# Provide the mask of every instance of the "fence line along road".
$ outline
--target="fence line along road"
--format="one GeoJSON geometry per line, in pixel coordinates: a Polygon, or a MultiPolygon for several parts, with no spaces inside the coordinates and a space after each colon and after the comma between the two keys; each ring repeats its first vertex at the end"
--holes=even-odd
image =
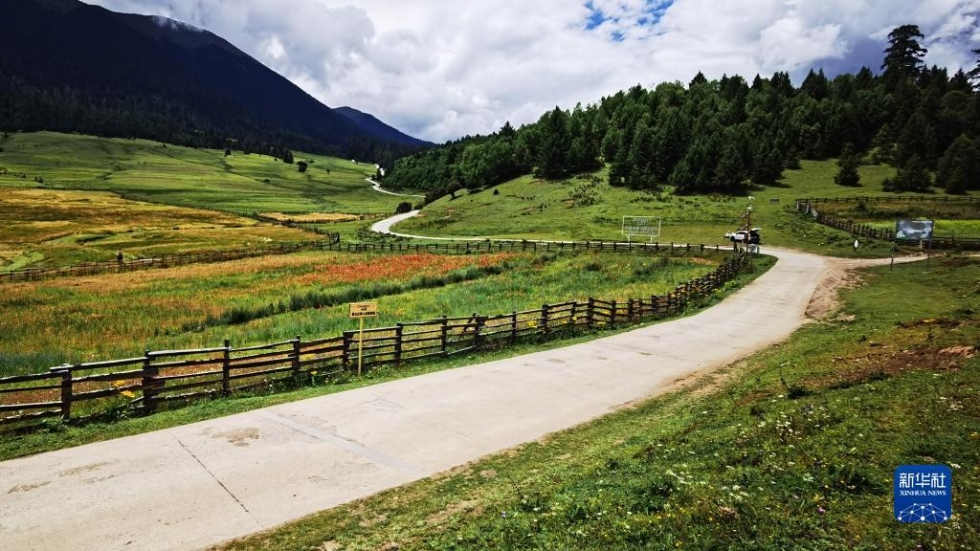
{"type": "MultiPolygon", "coordinates": [[[[868,224],[857,223],[851,220],[838,219],[819,212],[815,205],[822,203],[843,202],[861,202],[858,200],[866,200],[884,202],[895,202],[899,200],[922,200],[923,198],[910,196],[906,197],[856,198],[824,199],[797,199],[796,204],[796,211],[812,216],[817,223],[836,229],[848,232],[855,236],[894,242],[905,245],[916,246],[920,245],[920,241],[911,239],[896,239],[894,230],[874,227],[868,224]]],[[[973,237],[933,236],[930,243],[931,248],[938,249],[960,249],[975,250],[980,249],[980,238],[973,237]]],[[[929,199],[935,202],[960,202],[980,205],[980,198],[967,197],[961,198],[938,197],[929,199]]]]}
{"type": "MultiPolygon", "coordinates": [[[[477,349],[510,345],[529,338],[547,338],[578,331],[661,318],[683,311],[690,302],[706,297],[732,279],[748,264],[747,256],[738,253],[708,275],[683,283],[667,294],[619,301],[594,299],[562,302],[524,311],[489,315],[476,313],[469,316],[400,323],[395,326],[365,330],[363,352],[359,352],[358,331],[346,331],[334,337],[303,342],[300,336],[284,342],[233,348],[227,340],[219,347],[191,350],[147,351],[142,357],[52,367],[47,373],[0,378],[0,430],[28,430],[44,418],[55,417],[74,422],[105,418],[125,411],[149,415],[169,403],[182,403],[208,396],[227,395],[256,387],[271,388],[320,382],[351,372],[360,358],[369,367],[454,355],[477,349]]],[[[613,249],[622,251],[641,249],[636,246],[613,249]]],[[[655,246],[641,248],[656,252],[655,246]]]]}

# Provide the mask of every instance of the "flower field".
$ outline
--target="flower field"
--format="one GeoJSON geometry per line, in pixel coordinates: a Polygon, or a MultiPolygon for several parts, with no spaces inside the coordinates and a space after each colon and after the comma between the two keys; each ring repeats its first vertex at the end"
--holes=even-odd
{"type": "Polygon", "coordinates": [[[0,376],[36,372],[58,365],[126,357],[152,350],[217,346],[227,337],[236,347],[297,337],[314,338],[335,335],[354,326],[347,316],[347,302],[359,300],[377,300],[381,315],[371,321],[373,326],[387,326],[399,322],[478,313],[490,314],[537,308],[543,304],[592,297],[614,300],[662,294],[680,283],[710,272],[718,262],[699,258],[603,253],[573,254],[539,253],[505,253],[474,255],[447,255],[425,254],[388,255],[313,252],[150,271],[4,285],[0,301],[0,376]]]}

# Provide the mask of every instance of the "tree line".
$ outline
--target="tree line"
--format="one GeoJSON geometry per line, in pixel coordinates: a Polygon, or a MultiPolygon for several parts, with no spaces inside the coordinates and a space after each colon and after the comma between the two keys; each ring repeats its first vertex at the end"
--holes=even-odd
{"type": "Polygon", "coordinates": [[[861,185],[857,169],[862,162],[887,163],[898,168],[898,175],[885,183],[889,190],[923,190],[934,184],[952,194],[980,188],[980,96],[973,87],[980,79],[980,62],[969,74],[961,70],[950,76],[945,68],[925,66],[921,32],[916,25],[905,25],[892,30],[879,75],[866,67],[853,74],[842,74],[830,79],[821,70],[811,71],[797,88],[784,71],[765,78],[757,74],[751,83],[737,75],[709,81],[701,72],[689,83],[661,83],[650,90],[638,85],[584,107],[580,104],[570,111],[556,108],[542,115],[538,121],[515,130],[509,123],[492,135],[467,137],[395,161],[384,180],[387,187],[425,189],[428,202],[461,189],[483,189],[529,173],[542,178],[560,178],[609,166],[609,184],[640,190],[658,190],[669,184],[679,193],[744,193],[753,185],[777,184],[784,170],[799,168],[801,159],[839,159],[840,171],[836,180],[842,185],[861,185]]]}

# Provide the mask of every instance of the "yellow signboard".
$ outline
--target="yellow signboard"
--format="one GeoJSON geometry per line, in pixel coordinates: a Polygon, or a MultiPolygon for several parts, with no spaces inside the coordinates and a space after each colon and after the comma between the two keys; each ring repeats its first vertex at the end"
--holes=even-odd
{"type": "Polygon", "coordinates": [[[376,317],[378,314],[378,307],[376,302],[361,302],[357,303],[350,303],[349,308],[349,317],[353,319],[371,317],[376,317]]]}

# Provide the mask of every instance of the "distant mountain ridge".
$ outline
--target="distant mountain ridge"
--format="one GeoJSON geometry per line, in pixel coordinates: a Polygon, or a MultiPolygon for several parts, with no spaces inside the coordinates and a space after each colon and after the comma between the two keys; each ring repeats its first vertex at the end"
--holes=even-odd
{"type": "Polygon", "coordinates": [[[80,132],[106,136],[141,137],[190,145],[216,147],[230,146],[255,151],[289,148],[348,155],[369,159],[391,156],[391,150],[417,149],[425,144],[365,114],[357,121],[328,107],[220,37],[208,31],[162,17],[118,13],[74,0],[19,0],[0,3],[0,130],[80,132]]]}
{"type": "Polygon", "coordinates": [[[381,121],[371,114],[365,113],[348,106],[334,108],[334,111],[342,115],[355,124],[362,130],[373,136],[389,141],[407,144],[414,144],[420,142],[417,139],[407,135],[381,121]]]}

